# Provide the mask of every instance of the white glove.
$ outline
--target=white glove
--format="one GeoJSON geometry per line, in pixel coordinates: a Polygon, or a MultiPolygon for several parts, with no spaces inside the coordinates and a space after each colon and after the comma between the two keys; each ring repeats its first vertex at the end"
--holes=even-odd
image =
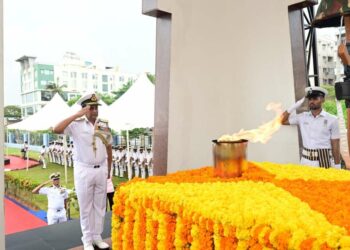
{"type": "Polygon", "coordinates": [[[301,107],[305,100],[305,97],[303,97],[303,98],[299,100],[289,108],[287,110],[288,113],[291,113],[295,110],[301,107]]]}
{"type": "Polygon", "coordinates": [[[341,164],[340,163],[338,164],[334,164],[334,167],[337,169],[341,169],[341,164]]]}

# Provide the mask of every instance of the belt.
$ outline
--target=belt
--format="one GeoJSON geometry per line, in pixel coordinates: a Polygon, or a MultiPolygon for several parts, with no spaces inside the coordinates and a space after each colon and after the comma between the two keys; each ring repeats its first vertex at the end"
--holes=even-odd
{"type": "Polygon", "coordinates": [[[76,161],[78,162],[75,162],[76,164],[81,166],[84,167],[91,168],[95,168],[95,169],[99,168],[103,166],[103,164],[95,164],[97,165],[88,164],[80,162],[76,161]]]}
{"type": "Polygon", "coordinates": [[[57,209],[53,208],[49,208],[49,209],[54,211],[57,212],[61,212],[64,208],[57,209]]]}
{"type": "Polygon", "coordinates": [[[302,153],[302,157],[311,161],[319,161],[320,168],[321,167],[329,168],[331,166],[332,150],[330,149],[311,149],[303,148],[302,153]]]}

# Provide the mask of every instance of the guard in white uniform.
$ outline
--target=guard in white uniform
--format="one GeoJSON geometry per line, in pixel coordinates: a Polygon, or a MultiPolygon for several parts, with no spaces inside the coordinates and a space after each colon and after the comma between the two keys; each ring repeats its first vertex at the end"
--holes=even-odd
{"type": "Polygon", "coordinates": [[[119,167],[122,168],[122,172],[121,170],[120,173],[119,177],[124,177],[124,175],[127,171],[127,153],[126,146],[122,146],[120,152],[121,152],[120,155],[121,153],[120,160],[121,158],[120,162],[119,167]]]}
{"type": "Polygon", "coordinates": [[[39,161],[42,162],[44,170],[45,168],[46,170],[46,150],[45,145],[42,145],[42,149],[41,149],[39,157],[39,161]]]}
{"type": "Polygon", "coordinates": [[[49,142],[48,153],[49,162],[52,163],[53,162],[52,159],[52,142],[49,142]]]}
{"type": "Polygon", "coordinates": [[[152,152],[150,147],[148,147],[147,150],[146,155],[145,168],[147,169],[148,175],[149,176],[153,176],[153,152],[152,152]]]}
{"type": "Polygon", "coordinates": [[[75,185],[80,211],[80,220],[83,237],[82,238],[85,250],[94,250],[94,245],[101,249],[109,248],[108,244],[102,241],[101,235],[103,230],[104,219],[106,204],[106,187],[107,179],[110,178],[110,173],[112,161],[112,136],[107,122],[98,118],[98,97],[93,93],[82,97],[77,103],[83,106],[81,110],[56,125],[53,131],[58,134],[63,132],[67,135],[71,136],[74,142],[74,173],[75,185]]]}
{"type": "Polygon", "coordinates": [[[66,199],[68,198],[68,194],[67,190],[60,185],[60,173],[54,173],[50,175],[50,180],[47,181],[41,184],[32,191],[35,194],[40,194],[47,195],[48,199],[48,206],[47,217],[48,225],[55,224],[62,222],[67,221],[66,210],[66,199]],[[52,187],[44,187],[44,186],[52,182],[52,187]]]}
{"type": "MultiPolygon", "coordinates": [[[[114,172],[114,176],[118,176],[119,174],[118,159],[118,153],[116,145],[115,147],[112,147],[112,152],[113,164],[114,172]]],[[[113,175],[113,170],[112,173],[113,175]]]]}
{"type": "Polygon", "coordinates": [[[309,87],[305,89],[307,101],[310,111],[297,114],[293,112],[303,104],[305,98],[300,100],[286,111],[282,116],[282,124],[287,125],[298,125],[300,129],[302,138],[303,146],[301,161],[301,164],[311,166],[328,168],[333,167],[340,169],[340,137],[338,121],[337,117],[328,113],[322,109],[322,104],[324,103],[325,97],[328,94],[326,90],[320,87],[309,87]]]}
{"type": "Polygon", "coordinates": [[[133,149],[133,153],[132,151],[130,161],[131,169],[135,170],[134,171],[134,177],[139,177],[139,173],[138,156],[138,152],[136,147],[133,149]]]}
{"type": "Polygon", "coordinates": [[[146,178],[146,172],[145,167],[146,155],[144,151],[144,148],[142,147],[140,147],[138,155],[138,159],[137,164],[141,172],[141,178],[146,178]]]}

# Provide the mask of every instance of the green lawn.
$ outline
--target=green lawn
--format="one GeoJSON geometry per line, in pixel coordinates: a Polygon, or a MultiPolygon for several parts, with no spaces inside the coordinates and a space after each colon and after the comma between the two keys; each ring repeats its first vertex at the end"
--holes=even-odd
{"type": "MultiPolygon", "coordinates": [[[[67,168],[67,174],[68,180],[65,184],[65,174],[64,167],[58,164],[48,163],[46,169],[42,169],[42,165],[30,168],[27,172],[24,168],[24,170],[20,170],[5,172],[5,175],[9,175],[11,176],[20,178],[22,180],[29,180],[33,183],[37,183],[38,185],[49,179],[49,175],[54,172],[61,172],[61,184],[71,190],[74,186],[73,172],[73,168],[67,168]]],[[[43,210],[47,210],[47,200],[46,196],[40,195],[34,195],[32,200],[33,204],[43,210]]],[[[117,186],[121,183],[127,181],[127,178],[121,178],[113,176],[112,180],[115,186],[117,186]]],[[[20,149],[8,148],[8,155],[16,155],[21,156],[20,149]]],[[[29,153],[29,157],[35,159],[39,159],[39,153],[30,151],[29,153]]],[[[71,214],[72,218],[77,218],[79,213],[75,211],[74,208],[71,208],[71,214]]],[[[6,148],[4,151],[6,152],[6,148]]]]}

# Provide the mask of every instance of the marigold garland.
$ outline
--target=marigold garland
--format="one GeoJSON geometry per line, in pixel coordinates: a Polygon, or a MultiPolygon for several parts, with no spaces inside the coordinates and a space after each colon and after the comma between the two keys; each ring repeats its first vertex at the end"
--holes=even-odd
{"type": "Polygon", "coordinates": [[[184,171],[160,177],[152,177],[147,180],[136,179],[120,186],[114,198],[115,202],[112,221],[112,237],[113,249],[260,249],[268,248],[283,249],[346,249],[350,247],[350,194],[350,174],[344,171],[312,168],[289,164],[284,165],[271,163],[249,163],[248,169],[241,178],[227,179],[221,179],[213,176],[213,167],[207,167],[194,170],[184,171]]]}

